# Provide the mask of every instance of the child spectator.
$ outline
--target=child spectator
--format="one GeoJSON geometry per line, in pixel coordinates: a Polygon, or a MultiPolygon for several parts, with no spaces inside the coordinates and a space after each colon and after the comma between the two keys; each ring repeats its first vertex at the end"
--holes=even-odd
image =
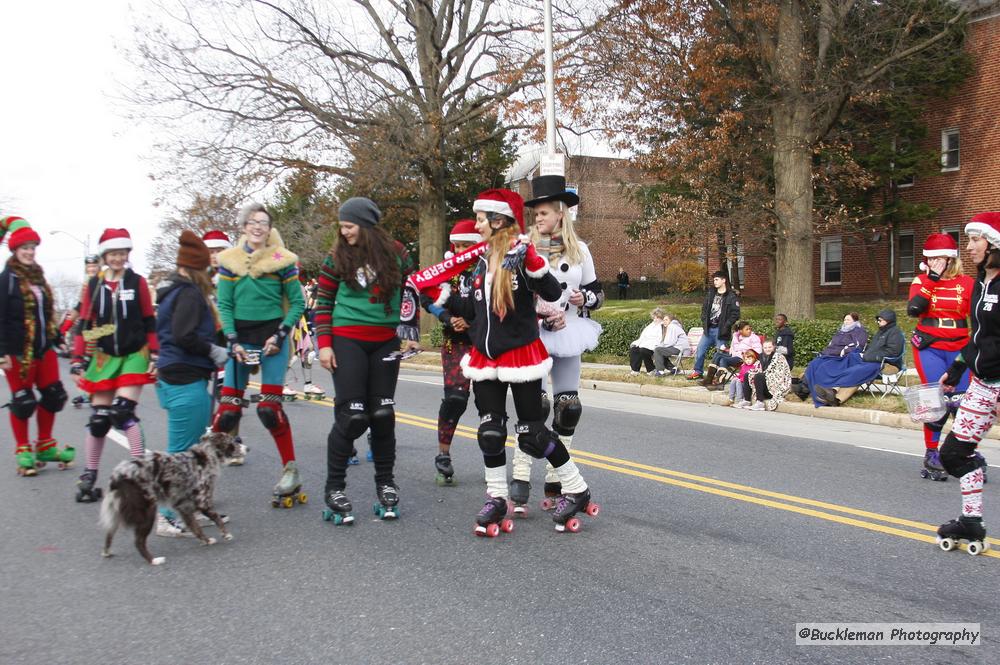
{"type": "Polygon", "coordinates": [[[743,352],[741,365],[734,376],[729,383],[729,396],[731,401],[731,405],[735,408],[743,408],[750,405],[750,402],[744,398],[744,389],[743,380],[749,373],[760,371],[760,364],[758,361],[758,355],[756,351],[749,349],[743,352]]]}

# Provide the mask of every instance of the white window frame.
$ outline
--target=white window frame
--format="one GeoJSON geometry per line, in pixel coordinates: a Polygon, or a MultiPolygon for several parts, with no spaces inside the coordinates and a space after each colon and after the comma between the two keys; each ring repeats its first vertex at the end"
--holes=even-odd
{"type": "Polygon", "coordinates": [[[941,130],[941,171],[946,172],[959,171],[961,164],[961,144],[960,131],[958,127],[952,127],[941,130]],[[956,149],[957,163],[955,166],[947,167],[947,156],[949,152],[948,138],[953,135],[958,138],[958,148],[956,149]]]}
{"type": "MultiPolygon", "coordinates": [[[[900,283],[908,283],[912,281],[917,272],[918,261],[917,260],[917,248],[915,242],[915,235],[913,231],[900,231],[896,237],[896,241],[895,245],[898,253],[901,240],[905,237],[910,237],[912,245],[912,253],[911,257],[912,265],[912,270],[910,276],[903,276],[901,269],[897,277],[900,283]]],[[[901,252],[898,259],[902,260],[901,252]]],[[[897,260],[894,254],[894,260],[897,260]]]]}
{"type": "Polygon", "coordinates": [[[842,285],[844,268],[843,257],[843,242],[841,236],[832,236],[821,239],[820,252],[820,285],[825,286],[842,285]],[[835,242],[840,244],[840,271],[841,279],[838,281],[826,281],[827,248],[835,242]]]}
{"type": "Polygon", "coordinates": [[[941,232],[947,235],[953,235],[953,239],[955,239],[957,245],[961,248],[961,227],[956,226],[942,228],[941,232]]]}

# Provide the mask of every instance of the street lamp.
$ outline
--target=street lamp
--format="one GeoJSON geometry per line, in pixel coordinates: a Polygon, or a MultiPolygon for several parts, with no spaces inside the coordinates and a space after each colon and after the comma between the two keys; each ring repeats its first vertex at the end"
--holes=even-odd
{"type": "Polygon", "coordinates": [[[63,234],[67,236],[80,244],[84,247],[84,260],[90,253],[89,246],[90,236],[88,233],[86,237],[86,241],[80,239],[74,235],[68,232],[60,230],[49,230],[49,235],[63,234]]]}

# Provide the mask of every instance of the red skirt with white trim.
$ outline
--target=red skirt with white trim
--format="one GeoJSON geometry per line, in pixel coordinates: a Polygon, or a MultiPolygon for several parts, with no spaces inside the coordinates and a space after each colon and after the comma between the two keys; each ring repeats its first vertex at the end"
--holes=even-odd
{"type": "Polygon", "coordinates": [[[474,348],[462,358],[461,363],[464,376],[474,382],[488,380],[497,380],[507,383],[524,383],[545,377],[551,369],[552,361],[541,339],[536,339],[527,345],[510,350],[493,359],[487,357],[474,348]]]}

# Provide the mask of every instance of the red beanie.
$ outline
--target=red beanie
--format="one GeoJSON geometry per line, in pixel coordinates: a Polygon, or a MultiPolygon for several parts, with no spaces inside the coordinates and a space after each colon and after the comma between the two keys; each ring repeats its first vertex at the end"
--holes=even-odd
{"type": "Polygon", "coordinates": [[[9,249],[13,251],[22,246],[29,243],[40,244],[41,239],[37,232],[28,226],[22,226],[9,235],[8,242],[9,249]]]}

